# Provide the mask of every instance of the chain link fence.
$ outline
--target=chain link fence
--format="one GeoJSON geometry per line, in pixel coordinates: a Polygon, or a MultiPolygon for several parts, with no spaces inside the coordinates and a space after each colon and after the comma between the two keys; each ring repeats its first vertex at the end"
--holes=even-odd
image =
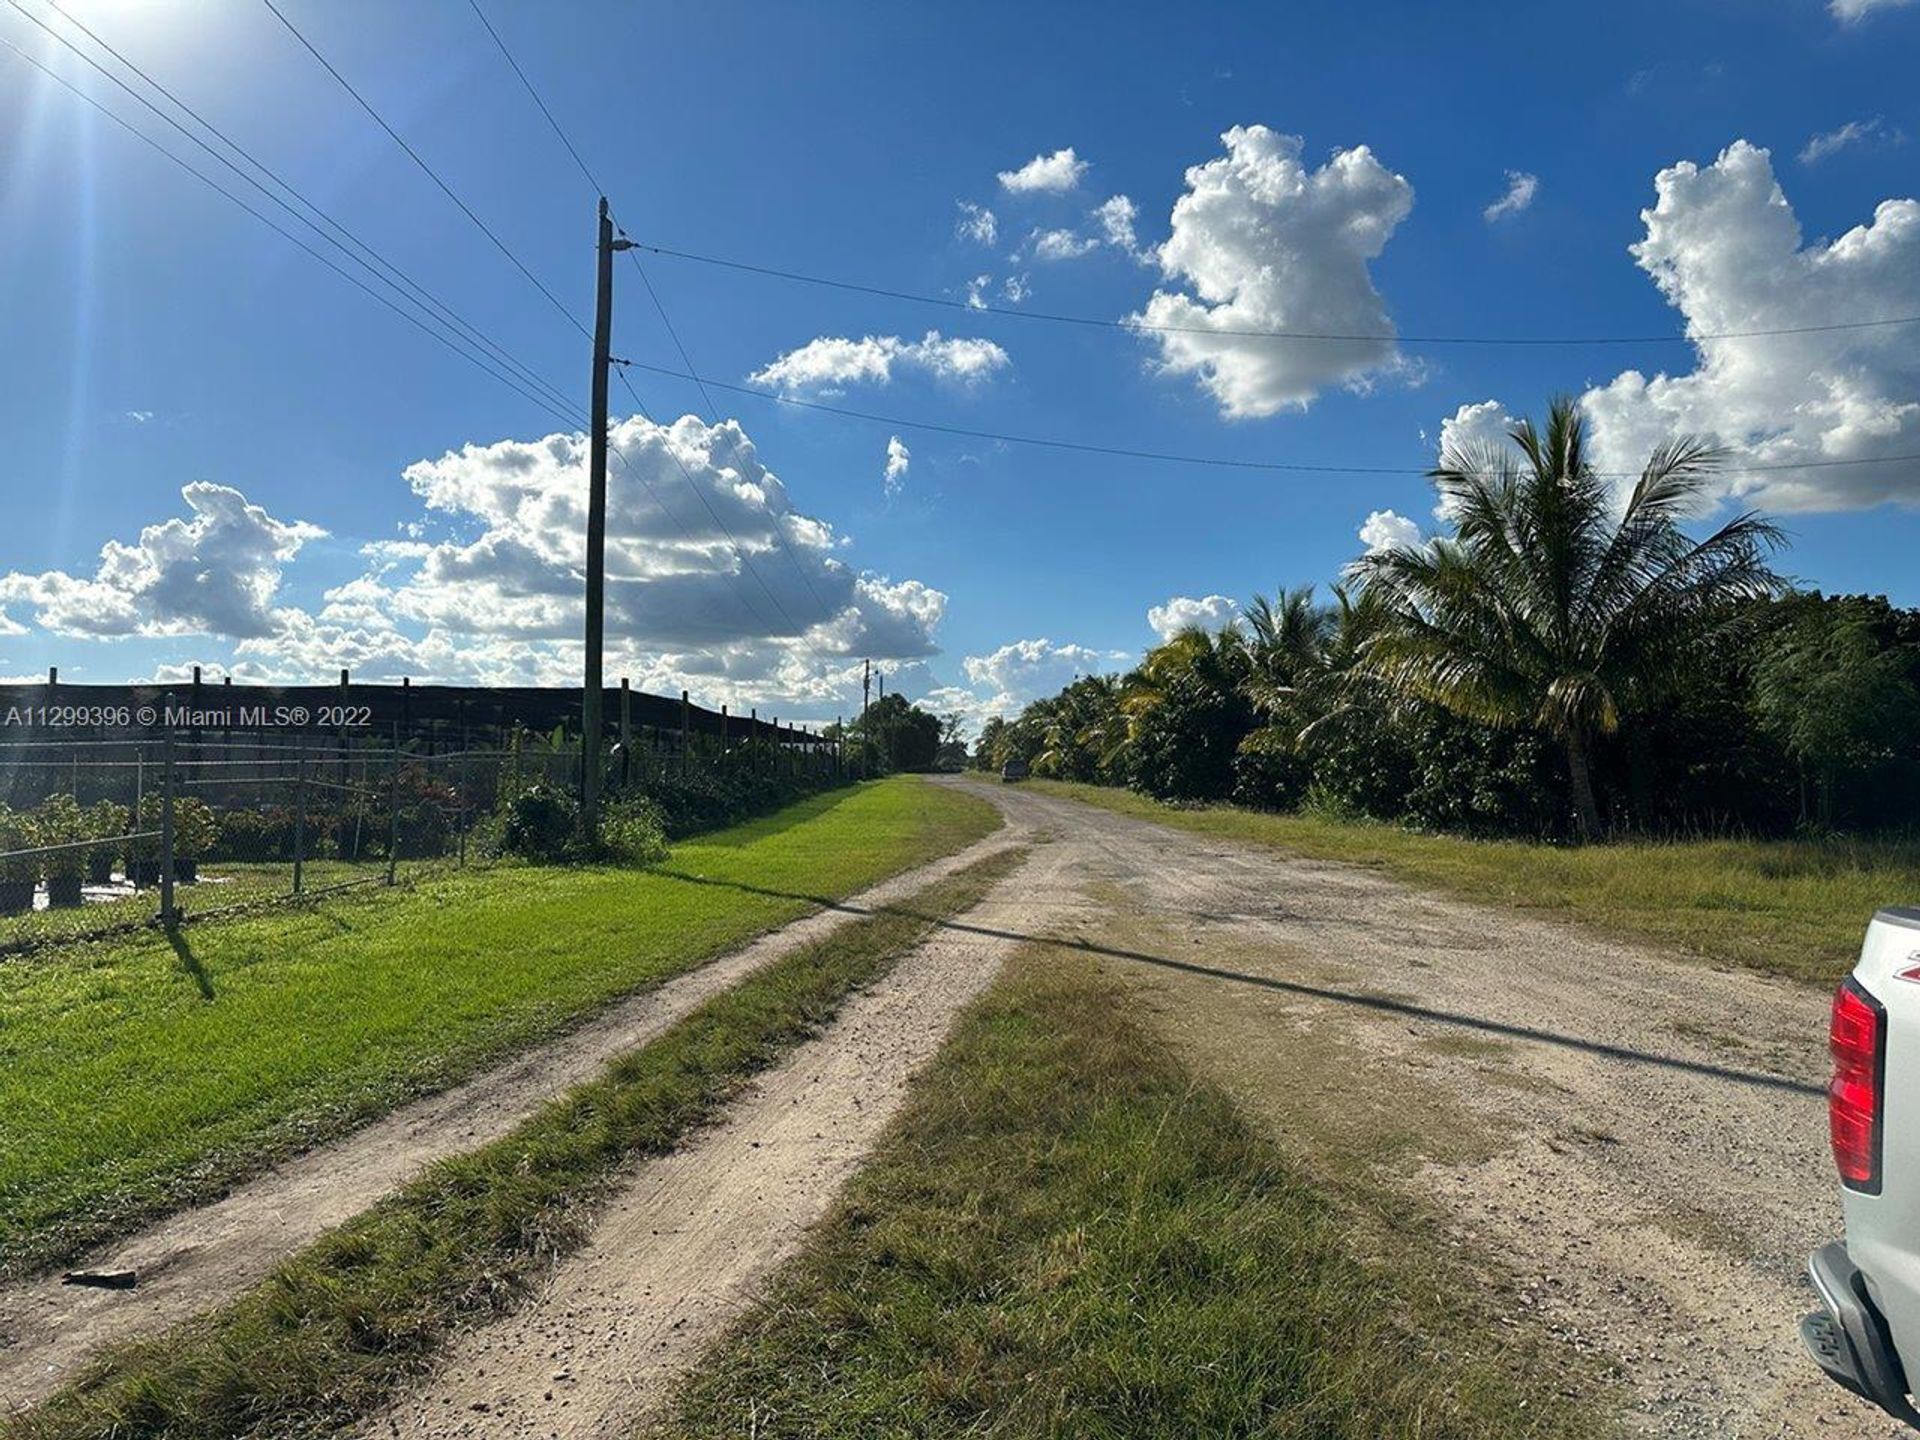
{"type": "MultiPolygon", "coordinates": [[[[0,957],[59,941],[86,939],[406,879],[496,860],[500,801],[538,783],[577,794],[582,760],[577,737],[513,732],[506,747],[435,749],[431,739],[266,731],[213,737],[174,733],[0,741],[0,957]]],[[[786,744],[769,731],[730,732],[724,722],[716,735],[632,726],[606,749],[608,793],[636,792],[657,798],[669,835],[703,827],[716,792],[803,790],[828,783],[845,772],[838,747],[812,737],[786,744]]]]}
{"type": "Polygon", "coordinates": [[[316,737],[312,744],[293,740],[94,739],[0,744],[0,955],[56,941],[109,935],[160,921],[235,911],[367,885],[388,885],[434,868],[478,864],[490,858],[483,832],[504,784],[572,781],[578,757],[525,749],[419,753],[402,746],[316,737]]]}

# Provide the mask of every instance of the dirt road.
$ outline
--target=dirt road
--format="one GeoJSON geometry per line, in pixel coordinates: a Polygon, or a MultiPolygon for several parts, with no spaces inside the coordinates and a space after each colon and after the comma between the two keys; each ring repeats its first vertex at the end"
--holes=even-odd
{"type": "Polygon", "coordinates": [[[303,1245],[366,1208],[434,1160],[476,1148],[515,1127],[539,1106],[597,1075],[612,1057],[638,1046],[743,976],[880,904],[898,901],[973,861],[1019,843],[1004,829],[965,850],[890,879],[842,903],[799,920],[706,965],[628,998],[557,1039],[452,1089],[407,1106],[337,1142],[316,1148],[210,1204],[184,1211],[87,1259],[84,1268],[137,1271],[138,1288],[126,1291],[65,1287],[53,1276],[0,1286],[0,1407],[31,1405],[76,1373],[87,1356],[102,1346],[149,1335],[238,1294],[303,1245]]]}
{"type": "MultiPolygon", "coordinates": [[[[1824,996],[1807,988],[1601,939],[1567,927],[1421,894],[1368,872],[1206,839],[1019,787],[980,785],[1012,821],[1000,841],[1034,843],[1033,857],[981,906],[947,925],[682,1152],[637,1166],[588,1247],[560,1264],[545,1291],[519,1313],[457,1338],[434,1373],[362,1432],[368,1436],[626,1436],[827,1208],[964,1002],[989,980],[1001,956],[1028,937],[1077,945],[1134,987],[1141,1006],[1193,1066],[1219,1081],[1287,1147],[1329,1170],[1333,1184],[1372,1186],[1382,1216],[1427,1215],[1483,1273],[1496,1318],[1548,1341],[1542,1354],[1590,1356],[1618,1368],[1612,1387],[1577,1368],[1568,1384],[1623,1407],[1628,1428],[1646,1435],[1743,1440],[1858,1440],[1903,1432],[1823,1379],[1799,1352],[1794,1323],[1811,1302],[1800,1268],[1807,1250],[1838,1232],[1839,1210],[1824,1144],[1824,996]]],[[[417,1157],[404,1122],[387,1139],[417,1157]]],[[[308,1192],[281,1190],[273,1204],[290,1209],[308,1192]]],[[[746,962],[700,974],[719,984],[746,962]]]]}
{"type": "Polygon", "coordinates": [[[1629,1425],[1644,1434],[1750,1440],[1848,1440],[1908,1433],[1827,1382],[1800,1353],[1795,1326],[1813,1301],[1801,1269],[1809,1249],[1839,1233],[1840,1213],[1824,1132],[1826,995],[1805,987],[1597,938],[1567,927],[1421,894],[1373,874],[1192,835],[1018,787],[982,786],[1019,823],[1053,833],[1080,885],[1102,902],[1102,921],[1085,936],[1109,968],[1137,980],[1170,1037],[1256,1114],[1269,1117],[1283,1144],[1361,1147],[1384,1137],[1378,1181],[1440,1205],[1446,1225],[1510,1276],[1516,1304],[1561,1343],[1616,1359],[1629,1425]]]}

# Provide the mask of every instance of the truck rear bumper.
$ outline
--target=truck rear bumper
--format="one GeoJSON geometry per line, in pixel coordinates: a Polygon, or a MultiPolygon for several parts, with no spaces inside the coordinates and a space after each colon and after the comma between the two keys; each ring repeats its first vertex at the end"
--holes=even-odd
{"type": "Polygon", "coordinates": [[[1837,1383],[1871,1401],[1915,1428],[1920,1428],[1920,1415],[1907,1398],[1907,1381],[1884,1320],[1871,1299],[1857,1267],[1852,1263],[1844,1243],[1832,1242],[1810,1256],[1809,1272],[1824,1308],[1806,1317],[1800,1324],[1801,1338],[1818,1364],[1837,1383]]]}

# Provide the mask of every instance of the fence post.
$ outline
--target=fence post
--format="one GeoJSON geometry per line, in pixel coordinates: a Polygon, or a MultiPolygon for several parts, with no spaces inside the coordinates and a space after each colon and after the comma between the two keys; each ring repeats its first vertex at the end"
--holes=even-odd
{"type": "Polygon", "coordinates": [[[395,883],[396,871],[398,826],[397,822],[398,782],[400,763],[400,742],[399,729],[397,723],[392,730],[392,750],[388,780],[389,818],[387,851],[386,883],[389,887],[395,883]]]}
{"type": "Polygon", "coordinates": [[[466,863],[468,832],[470,828],[473,808],[470,767],[470,750],[463,727],[459,785],[460,801],[457,814],[459,818],[458,863],[463,869],[466,863]]]}
{"type": "Polygon", "coordinates": [[[336,741],[339,748],[339,764],[337,780],[343,794],[351,782],[351,761],[348,729],[345,717],[349,712],[351,698],[349,669],[343,667],[340,672],[338,705],[340,720],[336,728],[336,741]]]}
{"type": "Polygon", "coordinates": [[[295,810],[294,825],[292,891],[297,897],[302,891],[306,825],[307,751],[304,733],[300,737],[296,763],[295,810]]]}
{"type": "Polygon", "coordinates": [[[619,728],[622,759],[621,764],[621,782],[624,786],[631,785],[633,764],[632,751],[631,694],[629,678],[622,676],[620,684],[620,699],[619,728]]]}
{"type": "Polygon", "coordinates": [[[160,904],[162,924],[171,931],[179,921],[174,905],[175,867],[175,765],[172,727],[163,725],[162,738],[163,771],[162,786],[160,852],[160,904]]]}

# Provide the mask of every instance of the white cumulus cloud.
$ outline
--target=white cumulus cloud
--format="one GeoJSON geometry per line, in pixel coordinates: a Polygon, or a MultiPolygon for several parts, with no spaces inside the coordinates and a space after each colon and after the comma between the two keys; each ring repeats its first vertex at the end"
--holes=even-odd
{"type": "MultiPolygon", "coordinates": [[[[156,667],[200,660],[261,680],[316,681],[347,667],[361,677],[494,684],[579,684],[588,442],[582,433],[466,444],[406,468],[403,480],[415,508],[394,518],[398,533],[361,544],[365,569],[303,605],[287,602],[303,547],[325,533],[312,523],[279,520],[230,487],[197,483],[183,492],[189,514],[146,527],[134,542],[109,541],[94,572],[0,575],[0,598],[42,629],[76,639],[207,636],[227,641],[219,653],[162,656],[156,667]]],[[[664,426],[633,416],[609,427],[606,620],[608,673],[660,694],[688,687],[706,703],[756,704],[787,717],[830,717],[857,700],[861,659],[886,660],[890,672],[923,677],[948,597],[920,580],[858,570],[843,559],[848,543],[828,522],[799,510],[737,422],[706,423],[691,415],[664,426]]],[[[20,631],[19,621],[0,613],[0,631],[20,631]]]]}
{"type": "Polygon", "coordinates": [[[1508,170],[1506,174],[1508,188],[1502,197],[1484,208],[1483,216],[1490,224],[1521,213],[1533,203],[1539,187],[1538,178],[1530,173],[1508,170]]]}
{"type": "Polygon", "coordinates": [[[997,178],[1003,188],[1012,193],[1065,192],[1075,189],[1089,164],[1078,158],[1072,147],[1067,147],[1046,155],[1038,155],[1017,169],[999,172],[997,178]]]}
{"type": "Polygon", "coordinates": [[[1369,552],[1416,547],[1421,543],[1422,536],[1420,526],[1416,522],[1389,509],[1370,512],[1358,531],[1358,537],[1369,552]]]}
{"type": "Polygon", "coordinates": [[[1174,596],[1161,605],[1151,607],[1147,613],[1147,623],[1164,643],[1185,630],[1196,629],[1217,630],[1236,620],[1239,613],[1238,603],[1223,595],[1213,594],[1201,598],[1174,596]]]}
{"type": "Polygon", "coordinates": [[[1190,284],[1196,295],[1157,290],[1134,321],[1170,329],[1141,332],[1158,343],[1163,369],[1196,375],[1228,417],[1259,417],[1304,407],[1329,383],[1357,383],[1400,366],[1392,322],[1367,269],[1414,203],[1412,186],[1384,167],[1365,145],[1337,152],[1317,170],[1302,161],[1302,139],[1258,126],[1232,128],[1221,137],[1227,154],[1186,171],[1187,192],[1173,206],[1170,237],[1156,252],[1164,275],[1190,284]],[[1232,332],[1298,330],[1366,336],[1355,340],[1305,342],[1232,332]]]}
{"type": "Polygon", "coordinates": [[[898,435],[891,435],[887,443],[883,482],[886,493],[890,495],[897,494],[903,486],[909,470],[911,455],[909,448],[898,435]]]}
{"type": "Polygon", "coordinates": [[[1833,239],[1804,243],[1796,217],[1775,179],[1768,152],[1738,140],[1709,165],[1678,163],[1656,176],[1656,204],[1641,214],[1647,231],[1631,253],[1682,316],[1694,341],[1695,367],[1682,374],[1625,372],[1581,397],[1594,426],[1596,463],[1603,470],[1635,471],[1655,444],[1679,433],[1703,433],[1737,449],[1724,484],[1730,496],[1778,510],[1855,509],[1891,500],[1920,505],[1920,462],[1884,459],[1920,452],[1920,348],[1913,327],[1899,325],[1710,339],[1724,332],[1775,331],[1920,314],[1920,200],[1883,199],[1870,219],[1833,239]],[[1787,466],[1815,461],[1823,468],[1738,474],[1740,466],[1787,466]]]}
{"type": "Polygon", "coordinates": [[[241,639],[266,634],[276,627],[275,603],[284,565],[308,542],[326,536],[323,528],[304,522],[280,521],[232,487],[195,481],[180,491],[190,513],[143,528],[134,544],[109,539],[91,577],[56,570],[38,573],[13,572],[0,577],[0,604],[16,603],[32,607],[40,627],[62,636],[104,638],[198,634],[241,639]]]}
{"type": "Polygon", "coordinates": [[[854,383],[889,384],[898,369],[916,370],[944,379],[969,384],[981,382],[1011,364],[1006,351],[990,339],[963,337],[947,338],[930,329],[920,341],[908,341],[898,336],[820,337],[780,356],[748,377],[749,382],[775,387],[787,392],[837,390],[854,383]]]}
{"type": "Polygon", "coordinates": [[[1128,651],[1098,649],[1075,643],[1039,638],[1011,642],[985,655],[968,655],[962,662],[970,688],[945,687],[929,694],[924,702],[939,713],[959,712],[970,728],[976,730],[980,722],[995,715],[1010,717],[1033,701],[1055,694],[1079,676],[1110,673],[1123,668],[1134,659],[1128,651]]]}

